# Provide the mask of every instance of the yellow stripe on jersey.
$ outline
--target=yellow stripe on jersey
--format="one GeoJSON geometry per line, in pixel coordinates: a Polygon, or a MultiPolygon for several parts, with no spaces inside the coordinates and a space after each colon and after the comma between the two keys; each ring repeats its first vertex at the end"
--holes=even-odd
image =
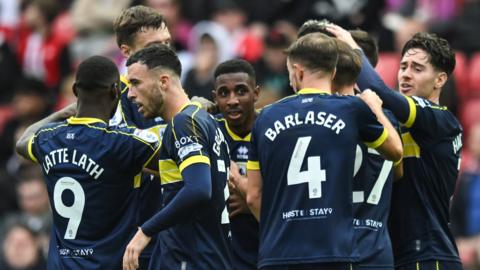
{"type": "Polygon", "coordinates": [[[130,85],[129,80],[128,82],[127,78],[123,75],[120,76],[120,81],[125,84],[125,87],[122,89],[120,89],[121,93],[123,93],[129,89],[130,85]]]}
{"type": "Polygon", "coordinates": [[[247,170],[260,170],[260,165],[258,161],[254,161],[248,160],[247,165],[247,170]]]}
{"type": "Polygon", "coordinates": [[[416,107],[415,103],[411,97],[409,97],[405,96],[409,105],[409,115],[407,120],[403,125],[407,127],[411,127],[414,123],[416,118],[416,107]]]}
{"type": "Polygon", "coordinates": [[[251,133],[249,133],[244,137],[243,138],[236,134],[229,128],[228,123],[225,118],[221,118],[216,120],[225,122],[225,126],[228,134],[234,141],[239,141],[250,142],[251,138],[251,133]]]}
{"type": "MultiPolygon", "coordinates": [[[[199,106],[199,108],[198,106],[194,112],[193,112],[191,117],[192,121],[192,122],[193,134],[194,132],[196,142],[198,143],[198,138],[197,129],[195,123],[194,118],[197,112],[200,110],[201,106],[199,106]]],[[[200,155],[203,155],[202,151],[200,149],[200,155]]]]}
{"type": "Polygon", "coordinates": [[[37,158],[33,155],[32,147],[33,145],[33,141],[35,137],[34,135],[32,136],[31,137],[28,142],[28,154],[31,160],[35,162],[35,163],[39,163],[38,162],[37,158]]]}
{"type": "Polygon", "coordinates": [[[67,119],[67,121],[68,123],[74,125],[85,125],[95,123],[102,123],[107,124],[102,120],[97,118],[79,117],[71,117],[67,119]]]}
{"type": "Polygon", "coordinates": [[[419,158],[421,153],[421,149],[420,148],[413,138],[409,132],[405,132],[407,133],[402,133],[401,137],[402,139],[404,151],[403,157],[405,158],[410,157],[414,157],[419,158]]]}
{"type": "Polygon", "coordinates": [[[203,163],[209,165],[210,167],[210,161],[209,157],[200,155],[195,155],[197,156],[193,156],[189,157],[180,164],[179,167],[180,172],[181,172],[187,167],[191,165],[199,163],[203,163]]]}
{"type": "Polygon", "coordinates": [[[384,128],[382,133],[375,141],[371,142],[365,142],[366,145],[371,148],[375,149],[382,145],[384,143],[388,136],[388,132],[386,128],[384,128]]]}
{"type": "Polygon", "coordinates": [[[159,168],[160,178],[161,184],[169,184],[171,183],[183,181],[178,167],[174,161],[170,159],[166,159],[168,160],[159,160],[159,168]]]}
{"type": "Polygon", "coordinates": [[[327,91],[314,88],[303,88],[296,93],[299,94],[327,94],[331,94],[331,93],[327,91]]]}
{"type": "Polygon", "coordinates": [[[420,263],[418,262],[416,262],[416,270],[420,270],[420,263]]]}
{"type": "Polygon", "coordinates": [[[139,188],[141,185],[141,178],[142,174],[140,171],[140,173],[134,176],[134,188],[139,188]]]}
{"type": "Polygon", "coordinates": [[[436,262],[436,270],[440,270],[439,263],[438,259],[436,262]]]}

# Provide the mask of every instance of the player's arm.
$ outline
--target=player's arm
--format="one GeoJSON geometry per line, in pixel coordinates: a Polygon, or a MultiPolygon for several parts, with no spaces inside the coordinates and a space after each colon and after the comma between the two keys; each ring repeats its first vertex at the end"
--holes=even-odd
{"type": "Polygon", "coordinates": [[[332,24],[327,26],[327,30],[333,34],[334,36],[350,45],[353,49],[357,49],[361,51],[362,59],[362,63],[361,72],[357,79],[357,84],[361,90],[368,89],[372,89],[382,100],[386,108],[392,111],[396,118],[402,123],[408,124],[408,123],[414,115],[412,108],[413,103],[409,99],[409,98],[390,88],[386,85],[371,65],[368,59],[358,45],[353,39],[349,32],[337,25],[332,24]]]}
{"type": "Polygon", "coordinates": [[[247,186],[247,203],[252,213],[259,222],[260,219],[260,211],[262,196],[262,192],[263,182],[262,178],[261,173],[258,167],[258,163],[248,161],[247,168],[248,168],[247,173],[248,177],[247,186]]]}
{"type": "Polygon", "coordinates": [[[376,150],[382,154],[385,158],[392,161],[397,162],[401,160],[403,155],[403,148],[401,139],[397,131],[383,112],[382,107],[382,101],[375,93],[370,90],[366,90],[359,95],[359,96],[368,106],[375,115],[379,123],[383,125],[387,134],[385,140],[380,144],[375,146],[376,150]]]}
{"type": "Polygon", "coordinates": [[[16,149],[17,153],[27,159],[35,162],[35,158],[31,156],[29,152],[29,147],[31,147],[31,141],[35,133],[43,126],[49,123],[60,121],[75,115],[77,111],[76,108],[76,103],[73,103],[59,111],[55,112],[43,119],[33,124],[26,129],[19,139],[16,144],[16,149]]]}
{"type": "MultiPolygon", "coordinates": [[[[170,203],[142,225],[128,245],[124,254],[123,261],[123,269],[138,269],[138,258],[140,254],[155,234],[178,223],[197,209],[198,205],[210,200],[212,195],[211,193],[212,187],[210,165],[204,162],[195,162],[180,171],[183,179],[184,185],[170,203]]],[[[189,158],[196,158],[196,155],[189,158]]],[[[188,159],[183,162],[190,162],[188,159]]]]}
{"type": "Polygon", "coordinates": [[[403,170],[403,160],[400,160],[400,161],[394,164],[394,181],[400,180],[403,176],[404,171],[403,170]]]}

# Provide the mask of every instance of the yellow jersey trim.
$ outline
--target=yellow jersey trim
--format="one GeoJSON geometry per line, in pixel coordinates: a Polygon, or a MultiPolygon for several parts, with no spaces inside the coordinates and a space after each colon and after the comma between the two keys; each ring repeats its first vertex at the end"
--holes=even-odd
{"type": "Polygon", "coordinates": [[[419,158],[421,153],[421,150],[419,146],[415,141],[409,132],[407,132],[401,134],[401,138],[403,143],[404,151],[403,158],[409,157],[414,157],[419,158]]]}
{"type": "Polygon", "coordinates": [[[403,162],[403,157],[398,160],[399,161],[394,162],[393,166],[399,166],[397,165],[401,164],[402,160],[403,162]]]}
{"type": "Polygon", "coordinates": [[[247,165],[247,170],[260,170],[260,166],[259,161],[254,161],[248,160],[247,165]]]}
{"type": "Polygon", "coordinates": [[[36,136],[32,135],[28,142],[28,147],[27,145],[28,152],[28,156],[29,154],[30,159],[36,163],[38,163],[38,162],[37,158],[33,155],[32,146],[33,148],[33,141],[35,137],[36,136]]]}
{"type": "Polygon", "coordinates": [[[125,84],[126,88],[125,86],[124,89],[120,89],[121,93],[123,93],[129,89],[130,88],[130,84],[126,77],[123,75],[120,76],[120,81],[125,84]]]}
{"type": "Polygon", "coordinates": [[[372,142],[365,142],[366,145],[371,148],[375,149],[382,145],[388,137],[388,132],[386,128],[384,128],[382,133],[379,137],[379,138],[372,142]]]}
{"type": "Polygon", "coordinates": [[[239,141],[250,142],[251,140],[251,132],[246,135],[245,137],[241,137],[232,131],[229,127],[228,122],[226,119],[222,118],[220,118],[219,121],[221,121],[225,122],[225,125],[227,132],[231,138],[235,141],[239,141]]]}
{"type": "Polygon", "coordinates": [[[139,188],[141,185],[141,178],[142,174],[140,171],[140,173],[134,176],[134,188],[139,188]]]}
{"type": "Polygon", "coordinates": [[[76,125],[76,124],[80,125],[82,124],[86,125],[96,123],[102,123],[107,124],[102,120],[97,118],[79,117],[71,117],[67,119],[67,122],[70,124],[76,125]]]}
{"type": "Polygon", "coordinates": [[[409,115],[407,120],[403,125],[409,128],[413,125],[416,118],[416,107],[415,103],[411,97],[409,97],[405,96],[405,97],[407,100],[409,107],[409,115]]]}
{"type": "Polygon", "coordinates": [[[162,185],[164,184],[168,184],[183,181],[183,180],[178,167],[174,161],[170,159],[165,159],[167,160],[159,160],[159,166],[160,180],[162,185]]]}
{"type": "Polygon", "coordinates": [[[332,94],[328,91],[322,90],[314,88],[303,88],[296,93],[300,95],[303,94],[332,94]]]}
{"type": "Polygon", "coordinates": [[[180,172],[181,172],[187,167],[191,165],[199,163],[203,163],[209,165],[210,167],[210,161],[209,157],[204,156],[200,155],[195,155],[197,156],[193,156],[189,157],[180,164],[179,167],[180,172]]]}

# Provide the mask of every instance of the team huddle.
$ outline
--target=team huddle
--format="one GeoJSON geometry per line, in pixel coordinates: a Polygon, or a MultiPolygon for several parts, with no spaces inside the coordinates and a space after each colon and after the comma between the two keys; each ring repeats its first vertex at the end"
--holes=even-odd
{"type": "Polygon", "coordinates": [[[253,67],[245,60],[230,60],[219,64],[215,70],[213,96],[219,114],[213,115],[206,111],[210,105],[191,101],[181,85],[182,68],[177,55],[170,47],[170,35],[161,15],[148,7],[136,6],[124,11],[114,23],[118,46],[126,58],[127,74],[121,76],[115,64],[103,56],[91,56],[79,65],[73,87],[77,102],[30,126],[17,142],[17,153],[41,165],[48,190],[54,221],[48,257],[48,269],[339,269],[462,270],[455,242],[449,228],[449,204],[454,192],[460,161],[462,128],[453,114],[439,104],[440,91],[455,67],[455,56],[445,40],[429,33],[417,33],[404,46],[398,75],[399,91],[389,89],[374,70],[378,58],[374,40],[361,30],[349,31],[325,21],[306,21],[300,29],[297,40],[286,50],[289,79],[295,94],[256,111],[254,106],[261,90],[257,85],[253,67]]]}

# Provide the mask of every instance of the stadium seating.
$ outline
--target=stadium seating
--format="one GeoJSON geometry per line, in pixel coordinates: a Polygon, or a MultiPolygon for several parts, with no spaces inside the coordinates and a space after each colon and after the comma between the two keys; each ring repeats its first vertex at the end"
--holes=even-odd
{"type": "Polygon", "coordinates": [[[476,52],[472,57],[470,61],[468,72],[469,72],[469,83],[471,90],[470,96],[476,97],[480,97],[480,52],[476,52]]]}
{"type": "Polygon", "coordinates": [[[399,67],[400,55],[396,53],[388,52],[384,52],[379,54],[379,60],[377,65],[375,69],[379,74],[386,84],[388,86],[391,88],[396,88],[397,84],[397,75],[399,67]]]}

